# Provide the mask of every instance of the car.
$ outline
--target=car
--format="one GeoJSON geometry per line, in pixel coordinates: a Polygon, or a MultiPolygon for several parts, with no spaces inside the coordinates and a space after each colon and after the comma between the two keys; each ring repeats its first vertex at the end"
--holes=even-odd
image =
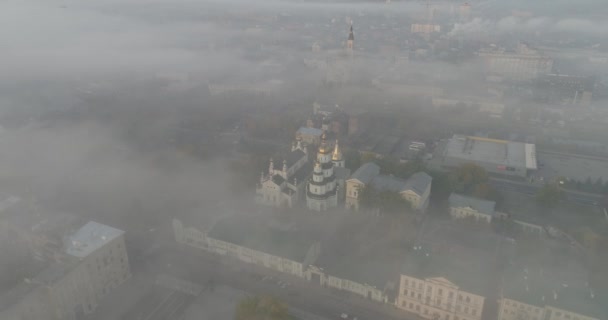
{"type": "Polygon", "coordinates": [[[349,319],[349,315],[346,313],[342,313],[340,316],[341,319],[349,319]]]}

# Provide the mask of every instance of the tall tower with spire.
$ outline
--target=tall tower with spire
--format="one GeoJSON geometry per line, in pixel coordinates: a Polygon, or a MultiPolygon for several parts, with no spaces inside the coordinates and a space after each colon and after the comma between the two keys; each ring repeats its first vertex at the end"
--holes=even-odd
{"type": "Polygon", "coordinates": [[[351,21],[349,36],[348,35],[347,46],[347,50],[350,56],[351,55],[352,57],[354,46],[354,35],[352,22],[351,21]]]}
{"type": "Polygon", "coordinates": [[[323,133],[321,143],[317,153],[317,157],[311,178],[310,178],[307,186],[306,199],[307,206],[310,210],[317,211],[325,211],[331,208],[337,207],[338,201],[338,185],[336,180],[336,176],[334,172],[334,163],[332,160],[332,149],[327,140],[326,133],[323,133]]]}
{"type": "Polygon", "coordinates": [[[339,147],[338,141],[337,139],[334,148],[334,150],[332,154],[332,161],[334,165],[334,167],[339,167],[344,168],[345,166],[345,161],[344,161],[342,153],[339,147]]]}

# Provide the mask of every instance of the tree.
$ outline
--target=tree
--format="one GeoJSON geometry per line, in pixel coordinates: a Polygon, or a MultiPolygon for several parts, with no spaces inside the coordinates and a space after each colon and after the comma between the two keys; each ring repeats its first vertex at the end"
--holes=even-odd
{"type": "Polygon", "coordinates": [[[235,320],[282,320],[293,319],[289,314],[287,306],[279,300],[273,297],[266,295],[258,295],[254,296],[250,296],[243,299],[237,304],[235,312],[235,320]]]}
{"type": "Polygon", "coordinates": [[[450,175],[450,180],[454,191],[459,193],[468,194],[468,195],[472,194],[476,186],[480,184],[486,183],[488,180],[488,175],[484,168],[481,167],[472,163],[468,163],[460,166],[453,171],[450,175]]]}
{"type": "Polygon", "coordinates": [[[411,208],[411,204],[400,194],[397,192],[386,190],[381,191],[376,189],[371,186],[365,186],[359,190],[359,202],[361,207],[368,209],[378,209],[383,212],[392,213],[403,212],[411,208]]]}
{"type": "Polygon", "coordinates": [[[543,208],[551,210],[562,200],[564,195],[562,189],[556,184],[547,184],[541,188],[536,195],[536,200],[543,208]]]}

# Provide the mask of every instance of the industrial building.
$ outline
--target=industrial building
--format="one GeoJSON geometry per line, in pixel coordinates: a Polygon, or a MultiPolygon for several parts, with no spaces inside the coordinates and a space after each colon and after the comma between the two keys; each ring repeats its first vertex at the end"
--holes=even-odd
{"type": "Polygon", "coordinates": [[[537,170],[536,150],[536,146],[532,144],[502,140],[479,137],[459,135],[454,135],[448,142],[443,152],[442,168],[454,168],[466,163],[473,163],[482,167],[490,174],[496,174],[512,176],[526,177],[530,171],[537,170]]]}

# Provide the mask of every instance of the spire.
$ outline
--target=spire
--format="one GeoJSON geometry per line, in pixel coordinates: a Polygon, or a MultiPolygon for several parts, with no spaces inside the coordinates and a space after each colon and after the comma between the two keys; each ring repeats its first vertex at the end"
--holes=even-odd
{"type": "Polygon", "coordinates": [[[354,41],[354,35],[352,23],[351,21],[349,36],[348,39],[350,41],[354,41]]]}
{"type": "Polygon", "coordinates": [[[335,145],[334,150],[332,156],[332,160],[334,161],[338,161],[342,160],[342,154],[340,150],[338,141],[337,139],[335,145]]]}
{"type": "Polygon", "coordinates": [[[285,160],[283,160],[283,165],[282,169],[283,173],[286,173],[287,171],[287,161],[285,160]]]}
{"type": "Polygon", "coordinates": [[[269,176],[272,176],[274,171],[274,166],[272,157],[270,158],[269,167],[269,173],[268,171],[269,176]]]}
{"type": "Polygon", "coordinates": [[[330,151],[327,141],[326,132],[324,131],[321,137],[321,144],[320,144],[318,152],[322,154],[328,154],[330,151]]]}

